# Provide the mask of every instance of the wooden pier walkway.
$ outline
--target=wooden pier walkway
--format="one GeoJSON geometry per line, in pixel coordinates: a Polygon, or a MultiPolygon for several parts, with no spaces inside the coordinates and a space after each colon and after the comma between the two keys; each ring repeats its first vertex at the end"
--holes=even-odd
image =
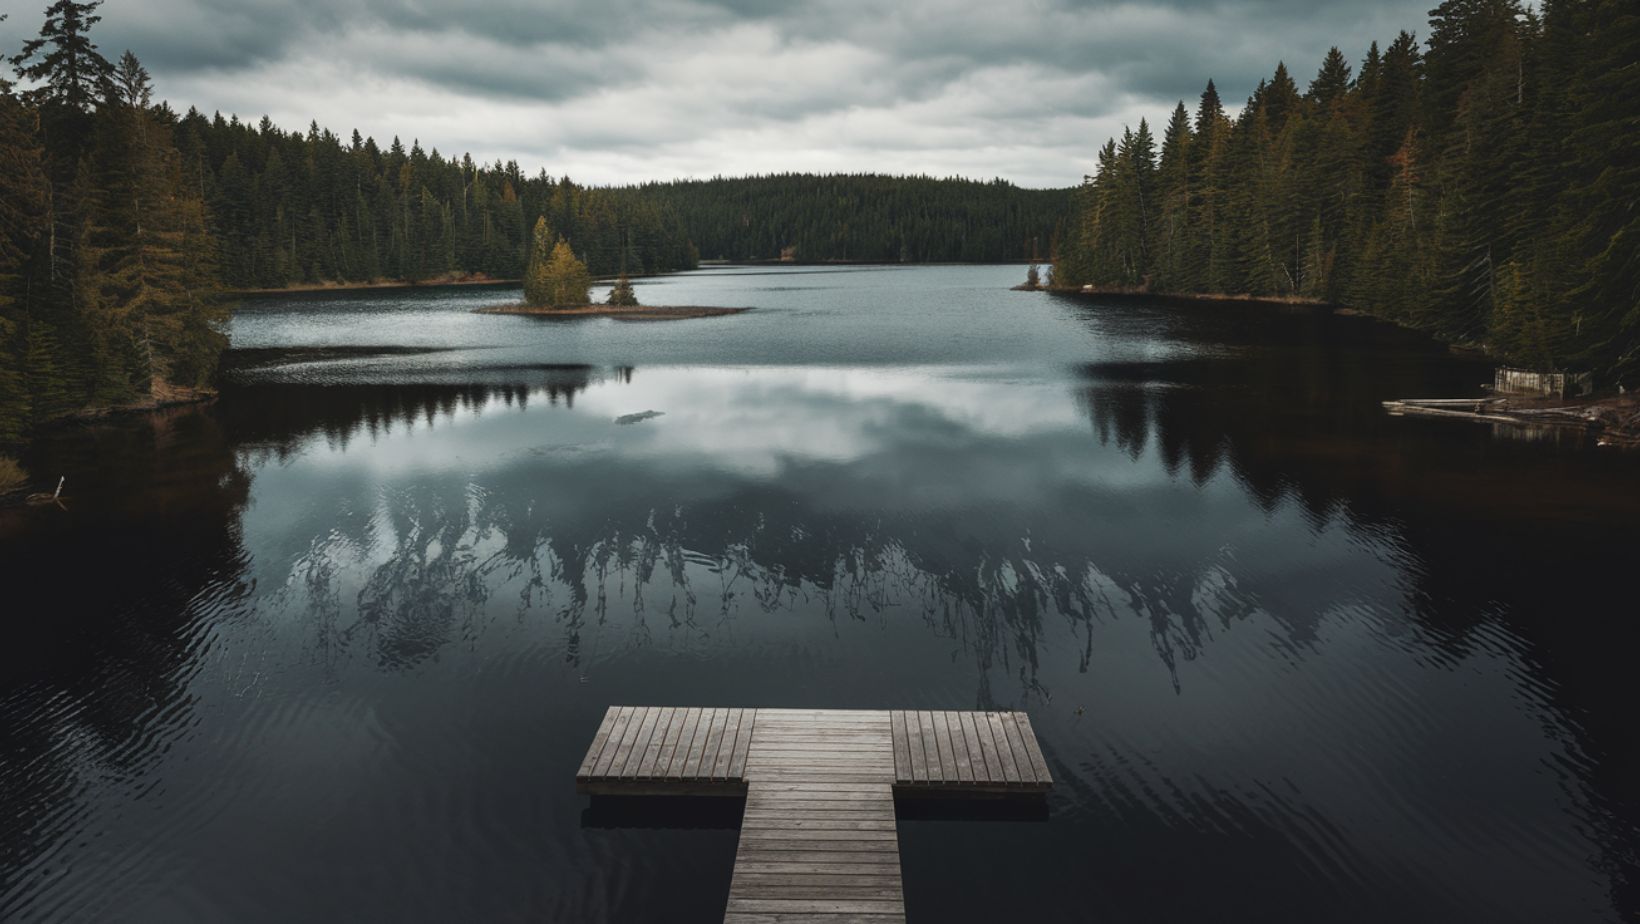
{"type": "Polygon", "coordinates": [[[895,815],[896,795],[1025,795],[1045,793],[1053,783],[1027,715],[1019,712],[745,709],[622,706],[609,708],[576,777],[581,792],[643,795],[745,795],[746,805],[725,920],[734,924],[810,921],[821,924],[905,922],[895,815]]]}

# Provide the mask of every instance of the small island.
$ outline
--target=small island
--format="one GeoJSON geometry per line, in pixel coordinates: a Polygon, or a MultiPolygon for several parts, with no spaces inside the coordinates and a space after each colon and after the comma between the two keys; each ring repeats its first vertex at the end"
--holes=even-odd
{"type": "Polygon", "coordinates": [[[590,296],[591,276],[584,262],[576,257],[568,242],[554,233],[543,217],[538,219],[533,231],[531,248],[524,279],[524,303],[477,308],[474,313],[521,315],[560,319],[603,317],[634,321],[672,320],[737,314],[751,309],[743,307],[673,306],[645,306],[640,304],[628,274],[623,269],[605,303],[593,303],[590,296]]]}

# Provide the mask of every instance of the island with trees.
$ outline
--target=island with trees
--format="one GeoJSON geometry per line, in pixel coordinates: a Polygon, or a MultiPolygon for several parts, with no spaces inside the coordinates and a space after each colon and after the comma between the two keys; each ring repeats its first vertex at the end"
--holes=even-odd
{"type": "Polygon", "coordinates": [[[533,227],[531,248],[523,279],[523,303],[476,308],[475,313],[525,315],[550,318],[610,317],[625,320],[669,320],[738,314],[749,308],[645,306],[640,304],[628,273],[622,270],[604,303],[593,303],[590,294],[592,278],[586,263],[575,254],[569,242],[554,232],[542,216],[533,227]]]}

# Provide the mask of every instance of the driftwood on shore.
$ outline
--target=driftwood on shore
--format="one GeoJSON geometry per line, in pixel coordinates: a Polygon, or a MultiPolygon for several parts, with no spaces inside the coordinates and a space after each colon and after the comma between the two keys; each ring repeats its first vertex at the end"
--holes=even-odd
{"type": "Polygon", "coordinates": [[[753,309],[745,307],[673,306],[628,306],[596,304],[556,308],[512,304],[475,309],[473,313],[518,315],[550,319],[578,319],[604,317],[632,321],[654,321],[723,316],[742,313],[753,309]]]}
{"type": "Polygon", "coordinates": [[[1640,447],[1640,403],[1631,397],[1620,396],[1606,399],[1565,402],[1503,397],[1452,399],[1405,399],[1381,402],[1386,411],[1393,416],[1411,416],[1455,419],[1527,427],[1552,427],[1577,430],[1596,436],[1601,445],[1640,447]]]}

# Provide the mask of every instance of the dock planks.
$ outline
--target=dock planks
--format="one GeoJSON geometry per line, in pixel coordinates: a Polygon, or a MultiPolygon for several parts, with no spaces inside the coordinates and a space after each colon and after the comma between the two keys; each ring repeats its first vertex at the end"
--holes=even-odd
{"type": "Polygon", "coordinates": [[[745,795],[746,804],[725,919],[733,924],[788,922],[888,924],[905,920],[895,813],[896,795],[1039,794],[1051,788],[1053,778],[1025,713],[915,710],[824,710],[614,706],[608,709],[576,776],[579,790],[593,793],[683,795],[745,795]]]}

